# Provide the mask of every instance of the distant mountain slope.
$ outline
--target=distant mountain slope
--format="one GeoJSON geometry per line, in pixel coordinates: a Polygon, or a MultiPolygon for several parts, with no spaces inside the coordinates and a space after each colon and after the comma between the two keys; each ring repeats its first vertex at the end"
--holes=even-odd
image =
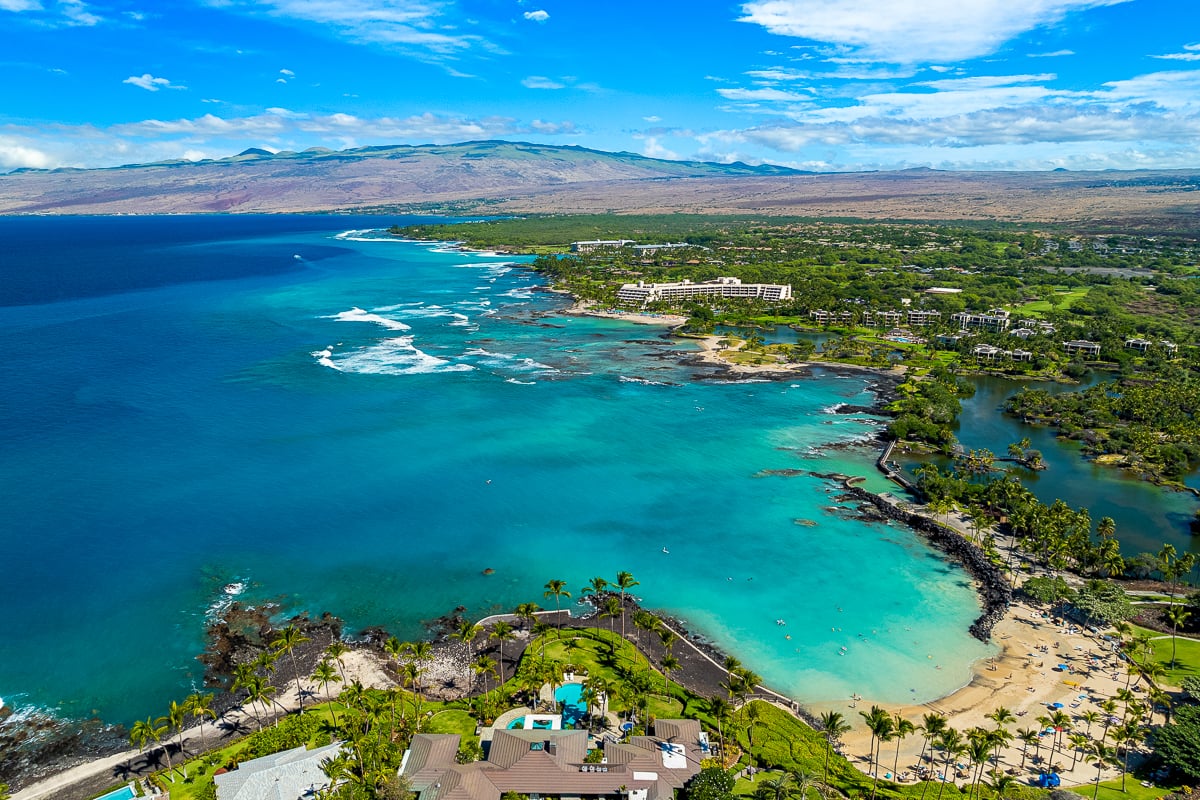
{"type": "Polygon", "coordinates": [[[610,153],[582,148],[498,141],[483,141],[441,146],[391,146],[332,151],[320,148],[272,154],[254,147],[230,158],[197,162],[177,161],[103,169],[22,170],[0,177],[0,213],[144,213],[301,211],[372,206],[415,206],[456,201],[495,198],[578,184],[697,178],[760,177],[802,174],[782,167],[658,160],[629,153],[610,153]]]}

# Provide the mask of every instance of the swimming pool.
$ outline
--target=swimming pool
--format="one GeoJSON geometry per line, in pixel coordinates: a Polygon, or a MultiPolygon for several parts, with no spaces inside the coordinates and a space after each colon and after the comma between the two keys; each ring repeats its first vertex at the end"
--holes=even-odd
{"type": "Polygon", "coordinates": [[[583,684],[579,683],[567,683],[555,689],[555,701],[563,704],[562,718],[564,726],[577,726],[581,724],[588,711],[587,705],[582,699],[583,684]]]}
{"type": "Polygon", "coordinates": [[[528,715],[518,718],[509,723],[508,729],[537,729],[550,730],[555,729],[554,720],[550,715],[528,715]],[[528,724],[525,723],[529,720],[528,724]]]}
{"type": "Polygon", "coordinates": [[[113,791],[95,799],[97,800],[132,800],[137,796],[130,784],[113,791]]]}

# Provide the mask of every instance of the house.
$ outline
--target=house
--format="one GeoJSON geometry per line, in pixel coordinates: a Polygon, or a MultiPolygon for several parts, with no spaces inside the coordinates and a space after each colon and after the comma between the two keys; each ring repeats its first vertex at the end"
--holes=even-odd
{"type": "Polygon", "coordinates": [[[980,344],[971,349],[971,354],[975,357],[984,360],[992,361],[1007,355],[1007,352],[995,346],[987,344],[980,344]]]}
{"type": "Polygon", "coordinates": [[[1138,350],[1139,352],[1144,353],[1154,344],[1149,340],[1141,338],[1130,338],[1125,341],[1124,346],[1125,348],[1138,350]]]}
{"type": "Polygon", "coordinates": [[[1084,355],[1099,356],[1101,348],[1099,343],[1083,340],[1072,340],[1063,342],[1064,351],[1068,354],[1072,354],[1079,353],[1084,355]]]}
{"type": "Polygon", "coordinates": [[[600,763],[586,762],[589,734],[582,730],[496,730],[486,760],[463,765],[454,762],[460,739],[458,734],[416,734],[403,758],[400,774],[408,779],[419,800],[497,800],[506,792],[545,798],[621,798],[629,800],[667,800],[700,770],[701,760],[708,757],[707,740],[696,720],[657,720],[651,735],[630,737],[625,744],[610,738],[603,743],[603,759],[600,763]]]}
{"type": "Polygon", "coordinates": [[[343,744],[338,742],[309,751],[303,746],[241,763],[235,770],[214,776],[217,800],[307,800],[329,786],[329,780],[320,766],[322,760],[336,756],[343,744]]]}

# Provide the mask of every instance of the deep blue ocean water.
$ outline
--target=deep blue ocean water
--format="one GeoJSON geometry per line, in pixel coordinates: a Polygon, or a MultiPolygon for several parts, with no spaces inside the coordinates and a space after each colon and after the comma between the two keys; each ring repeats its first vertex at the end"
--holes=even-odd
{"type": "Polygon", "coordinates": [[[278,600],[289,611],[333,612],[355,629],[381,624],[403,638],[421,636],[424,622],[464,604],[475,617],[541,597],[547,579],[564,578],[574,593],[592,576],[633,571],[646,604],[681,616],[788,694],[809,702],[845,698],[853,691],[880,700],[928,700],[967,682],[970,663],[990,651],[965,633],[979,606],[968,578],[904,530],[850,520],[834,510],[834,485],[817,477],[765,475],[767,469],[869,474],[876,418],[828,413],[834,403],[869,404],[871,377],[824,374],[783,383],[702,380],[678,362],[688,343],[668,340],[654,327],[554,314],[567,300],[536,288],[541,281],[515,259],[393,239],[377,231],[402,219],[349,217],[110,218],[0,218],[0,570],[0,695],[13,704],[124,723],[155,713],[199,684],[205,620],[240,582],[246,601],[278,600]]]}

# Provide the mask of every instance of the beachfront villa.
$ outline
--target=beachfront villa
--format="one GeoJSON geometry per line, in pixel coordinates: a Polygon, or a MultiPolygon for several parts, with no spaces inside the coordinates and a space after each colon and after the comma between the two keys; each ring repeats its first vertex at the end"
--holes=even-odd
{"type": "Polygon", "coordinates": [[[679,301],[700,297],[760,298],[770,302],[777,302],[792,299],[792,289],[791,285],[761,284],[744,284],[738,277],[719,277],[714,280],[697,283],[686,280],[675,283],[648,283],[640,281],[623,285],[617,292],[617,300],[622,303],[643,305],[658,301],[679,301]]]}
{"type": "MultiPolygon", "coordinates": [[[[1126,340],[1124,346],[1128,349],[1134,349],[1144,354],[1156,344],[1153,341],[1142,338],[1131,338],[1126,340]]],[[[1157,343],[1165,352],[1173,354],[1177,352],[1178,346],[1174,343],[1167,340],[1161,340],[1157,343]]]]}
{"type": "Polygon", "coordinates": [[[343,743],[335,743],[308,751],[304,746],[244,762],[234,770],[214,775],[217,800],[298,800],[315,796],[317,792],[329,786],[329,780],[320,766],[322,761],[336,756],[343,743]]]}
{"type": "Polygon", "coordinates": [[[708,757],[707,742],[698,720],[659,720],[654,723],[652,735],[629,737],[627,743],[609,739],[603,744],[603,759],[600,763],[585,762],[590,734],[582,730],[496,730],[485,760],[460,766],[455,760],[461,736],[455,734],[416,734],[403,758],[400,774],[408,779],[419,800],[498,800],[505,791],[545,798],[587,797],[632,800],[665,800],[700,771],[701,760],[708,757]]]}

